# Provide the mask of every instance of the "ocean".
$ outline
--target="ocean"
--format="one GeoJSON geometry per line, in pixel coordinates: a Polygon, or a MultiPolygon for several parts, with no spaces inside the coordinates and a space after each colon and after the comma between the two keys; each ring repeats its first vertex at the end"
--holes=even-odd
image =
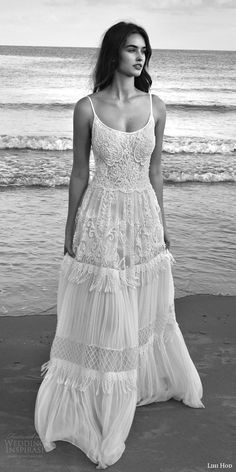
{"type": "MultiPolygon", "coordinates": [[[[0,230],[1,237],[0,316],[16,316],[55,313],[59,266],[63,256],[64,230],[67,212],[68,186],[72,162],[72,119],[74,103],[82,97],[92,92],[91,74],[97,55],[96,48],[25,47],[0,46],[0,187],[1,197],[0,230]]],[[[153,50],[149,71],[153,81],[151,93],[158,95],[167,105],[167,117],[163,147],[164,205],[166,218],[171,240],[171,250],[176,262],[172,267],[175,287],[175,298],[200,293],[236,295],[236,230],[235,225],[236,139],[236,51],[153,50]]],[[[90,168],[92,177],[94,170],[93,155],[91,151],[90,168]]]]}

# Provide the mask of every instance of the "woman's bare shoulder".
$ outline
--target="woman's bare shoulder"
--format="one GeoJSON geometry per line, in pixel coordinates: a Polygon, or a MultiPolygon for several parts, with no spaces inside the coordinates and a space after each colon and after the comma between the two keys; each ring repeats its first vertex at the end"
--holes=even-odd
{"type": "Polygon", "coordinates": [[[85,111],[90,109],[90,104],[88,98],[89,95],[81,98],[75,103],[74,108],[75,111],[85,111]]]}
{"type": "Polygon", "coordinates": [[[91,104],[90,103],[88,99],[88,96],[84,96],[77,101],[74,106],[74,119],[78,122],[91,122],[92,114],[91,104]]]}
{"type": "Polygon", "coordinates": [[[150,94],[152,95],[152,99],[154,115],[156,116],[156,121],[161,118],[165,120],[166,114],[166,106],[164,102],[159,96],[155,94],[150,94]]]}
{"type": "Polygon", "coordinates": [[[161,111],[162,110],[166,110],[166,106],[164,101],[157,95],[155,94],[150,94],[152,95],[153,103],[156,108],[161,111]]]}

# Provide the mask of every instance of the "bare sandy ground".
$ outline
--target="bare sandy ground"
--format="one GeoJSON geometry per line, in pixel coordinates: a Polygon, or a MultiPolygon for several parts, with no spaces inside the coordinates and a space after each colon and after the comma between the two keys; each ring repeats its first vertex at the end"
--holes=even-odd
{"type": "MultiPolygon", "coordinates": [[[[175,300],[176,316],[191,356],[199,372],[203,384],[205,409],[194,409],[174,400],[149,405],[137,408],[133,424],[126,442],[126,449],[120,460],[108,469],[115,472],[203,472],[215,469],[236,471],[236,457],[232,455],[236,445],[236,372],[235,368],[236,297],[197,295],[175,300]]],[[[49,353],[56,325],[56,315],[37,315],[39,316],[9,317],[0,317],[0,374],[1,378],[0,405],[1,422],[0,427],[0,472],[9,472],[87,472],[96,470],[94,465],[82,451],[69,443],[58,441],[56,449],[48,453],[45,452],[34,428],[34,411],[36,395],[41,381],[40,366],[49,359],[49,353]]]]}

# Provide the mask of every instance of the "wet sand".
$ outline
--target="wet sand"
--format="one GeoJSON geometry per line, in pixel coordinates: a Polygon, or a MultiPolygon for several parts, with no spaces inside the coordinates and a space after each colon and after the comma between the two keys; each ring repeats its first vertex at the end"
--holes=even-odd
{"type": "MultiPolygon", "coordinates": [[[[228,296],[195,295],[175,299],[176,316],[191,356],[199,372],[203,385],[204,394],[202,400],[206,409],[194,409],[174,400],[157,403],[137,408],[133,423],[127,440],[125,452],[119,461],[108,469],[115,472],[199,472],[218,469],[236,471],[236,457],[232,457],[236,442],[236,368],[235,338],[236,328],[236,297],[228,296]]],[[[46,454],[34,428],[34,409],[37,392],[41,382],[40,366],[49,359],[50,348],[56,327],[56,314],[15,317],[0,317],[0,373],[1,379],[0,402],[1,415],[0,472],[42,471],[51,472],[87,472],[96,470],[95,466],[82,451],[67,442],[56,441],[57,448],[46,454]]]]}

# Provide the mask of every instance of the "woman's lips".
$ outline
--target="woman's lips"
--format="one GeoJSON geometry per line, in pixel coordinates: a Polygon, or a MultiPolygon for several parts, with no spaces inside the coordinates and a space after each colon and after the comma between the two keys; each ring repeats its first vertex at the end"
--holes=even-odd
{"type": "Polygon", "coordinates": [[[142,65],[141,64],[137,64],[132,67],[134,67],[138,69],[141,69],[142,67],[142,65]]]}

